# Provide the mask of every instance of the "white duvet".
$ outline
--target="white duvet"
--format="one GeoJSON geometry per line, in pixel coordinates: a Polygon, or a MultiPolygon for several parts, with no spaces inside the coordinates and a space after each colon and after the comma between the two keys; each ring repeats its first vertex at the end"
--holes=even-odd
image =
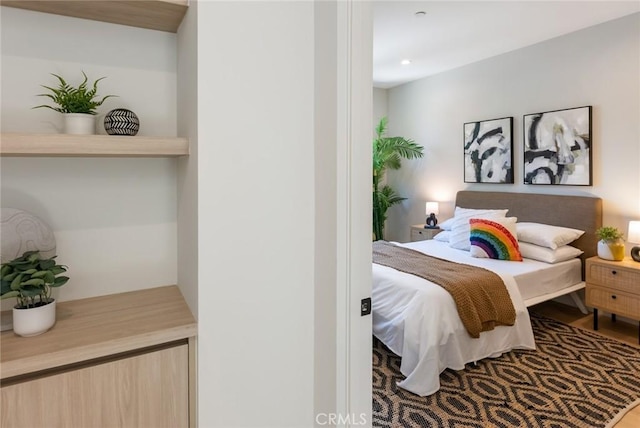
{"type": "Polygon", "coordinates": [[[491,331],[481,333],[478,339],[471,338],[459,318],[455,304],[449,293],[438,285],[416,276],[397,271],[389,267],[373,264],[373,284],[372,291],[373,333],[392,351],[401,357],[401,372],[406,378],[397,385],[420,396],[433,395],[439,388],[439,374],[447,368],[462,370],[466,364],[490,357],[496,357],[513,349],[536,349],[528,312],[513,277],[509,272],[515,262],[475,258],[471,257],[469,252],[450,248],[448,244],[431,240],[398,245],[417,250],[433,256],[489,269],[499,275],[506,285],[516,311],[516,321],[514,326],[500,326],[491,331]]]}

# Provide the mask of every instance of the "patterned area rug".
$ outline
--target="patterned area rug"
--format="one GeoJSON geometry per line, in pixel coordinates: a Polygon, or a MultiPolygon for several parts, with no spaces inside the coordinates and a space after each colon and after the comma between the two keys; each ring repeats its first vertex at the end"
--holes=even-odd
{"type": "Polygon", "coordinates": [[[388,350],[381,342],[374,338],[373,363],[373,427],[472,427],[476,428],[499,427],[509,428],[516,427],[590,428],[605,427],[620,411],[640,397],[640,349],[595,333],[532,314],[531,318],[537,346],[537,351],[513,351],[495,359],[486,359],[461,371],[447,370],[440,375],[441,389],[429,397],[420,397],[395,386],[403,377],[399,370],[400,358],[388,350]]]}

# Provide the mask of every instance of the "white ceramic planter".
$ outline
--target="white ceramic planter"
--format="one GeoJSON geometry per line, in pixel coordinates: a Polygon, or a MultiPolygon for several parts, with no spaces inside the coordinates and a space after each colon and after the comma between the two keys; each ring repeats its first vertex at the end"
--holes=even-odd
{"type": "Polygon", "coordinates": [[[47,331],[55,324],[56,318],[56,302],[53,298],[50,304],[38,307],[23,309],[13,308],[13,329],[16,334],[24,337],[35,336],[43,333],[47,331]]]}
{"type": "Polygon", "coordinates": [[[64,133],[69,134],[90,135],[95,134],[96,122],[96,116],[94,115],[82,113],[63,113],[64,121],[64,133]]]}
{"type": "Polygon", "coordinates": [[[617,241],[613,243],[601,240],[597,244],[597,253],[600,258],[607,260],[616,261],[621,261],[624,257],[624,249],[625,249],[623,241],[617,241]]]}

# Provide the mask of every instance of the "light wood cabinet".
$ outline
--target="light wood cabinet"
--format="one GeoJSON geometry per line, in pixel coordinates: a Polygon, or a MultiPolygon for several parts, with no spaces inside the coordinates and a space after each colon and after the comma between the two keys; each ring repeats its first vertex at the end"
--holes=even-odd
{"type": "Polygon", "coordinates": [[[2,427],[9,427],[138,427],[171,428],[188,426],[188,345],[183,344],[172,347],[92,365],[51,375],[46,375],[2,387],[2,427]]]}
{"type": "Polygon", "coordinates": [[[640,321],[640,264],[628,258],[622,261],[610,261],[591,256],[586,262],[586,304],[594,308],[594,330],[598,330],[598,309],[611,313],[613,321],[619,315],[640,321]]]}
{"type": "Polygon", "coordinates": [[[195,420],[193,399],[195,390],[194,359],[196,324],[177,287],[170,286],[60,303],[58,307],[56,324],[50,331],[39,336],[27,338],[18,337],[10,331],[2,333],[1,398],[2,413],[0,425],[4,428],[69,427],[163,427],[172,428],[194,426],[195,420]]]}

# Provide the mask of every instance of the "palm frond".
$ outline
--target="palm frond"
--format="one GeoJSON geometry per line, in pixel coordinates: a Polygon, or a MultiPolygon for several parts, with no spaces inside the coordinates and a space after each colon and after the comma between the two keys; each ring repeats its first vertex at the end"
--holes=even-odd
{"type": "Polygon", "coordinates": [[[384,197],[386,201],[387,206],[391,206],[396,204],[404,200],[406,200],[406,198],[399,196],[389,185],[385,185],[382,189],[381,193],[384,197]]]}
{"type": "Polygon", "coordinates": [[[384,134],[385,134],[387,126],[388,121],[387,117],[383,117],[380,121],[378,125],[375,130],[379,140],[384,134]]]}
{"type": "Polygon", "coordinates": [[[423,155],[424,146],[419,145],[412,140],[401,137],[387,137],[381,140],[381,149],[385,151],[391,151],[397,153],[404,158],[408,159],[421,158],[423,155]]]}
{"type": "Polygon", "coordinates": [[[384,165],[386,168],[396,170],[400,169],[401,165],[401,158],[399,154],[397,153],[391,153],[387,159],[386,160],[384,165]]]}
{"type": "Polygon", "coordinates": [[[380,189],[386,169],[400,169],[402,158],[409,159],[414,159],[423,157],[423,152],[424,148],[413,140],[398,136],[394,137],[384,137],[388,122],[386,117],[382,117],[375,130],[377,137],[373,141],[372,147],[373,153],[372,157],[373,177],[373,240],[384,239],[384,224],[387,217],[386,213],[388,208],[406,199],[396,194],[394,190],[388,185],[384,185],[380,189]]]}

